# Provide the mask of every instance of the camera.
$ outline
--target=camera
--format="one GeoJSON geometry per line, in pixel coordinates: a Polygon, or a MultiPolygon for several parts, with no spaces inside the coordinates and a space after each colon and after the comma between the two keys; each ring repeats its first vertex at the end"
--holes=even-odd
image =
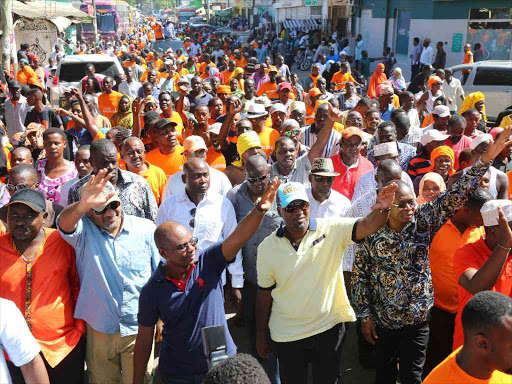
{"type": "Polygon", "coordinates": [[[228,358],[226,347],[226,339],[224,326],[209,326],[201,329],[203,343],[205,355],[207,356],[208,369],[211,369],[224,360],[228,358]]]}

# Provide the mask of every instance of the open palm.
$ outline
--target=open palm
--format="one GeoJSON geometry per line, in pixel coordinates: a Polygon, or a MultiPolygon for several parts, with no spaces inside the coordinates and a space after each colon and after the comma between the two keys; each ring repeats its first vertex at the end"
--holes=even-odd
{"type": "Polygon", "coordinates": [[[386,210],[390,208],[395,198],[395,193],[398,187],[396,183],[393,183],[386,186],[379,191],[375,204],[372,208],[372,210],[386,210]]]}
{"type": "Polygon", "coordinates": [[[274,178],[269,185],[263,194],[261,200],[260,205],[261,209],[266,210],[270,209],[276,197],[277,191],[280,185],[281,185],[281,181],[276,177],[274,177],[274,178]]]}
{"type": "Polygon", "coordinates": [[[84,187],[81,196],[81,201],[86,204],[90,208],[96,208],[100,207],[106,203],[114,194],[115,196],[115,191],[107,192],[107,184],[112,175],[108,174],[106,169],[102,169],[96,175],[92,175],[84,187]]]}

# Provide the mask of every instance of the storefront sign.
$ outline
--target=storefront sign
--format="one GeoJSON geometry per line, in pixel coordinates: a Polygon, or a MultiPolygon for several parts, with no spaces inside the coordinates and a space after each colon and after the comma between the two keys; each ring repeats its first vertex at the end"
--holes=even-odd
{"type": "Polygon", "coordinates": [[[461,52],[462,50],[463,33],[454,33],[452,39],[452,44],[451,51],[454,52],[461,52]]]}
{"type": "Polygon", "coordinates": [[[304,5],[307,6],[318,6],[319,4],[318,5],[318,0],[304,0],[304,5]]]}

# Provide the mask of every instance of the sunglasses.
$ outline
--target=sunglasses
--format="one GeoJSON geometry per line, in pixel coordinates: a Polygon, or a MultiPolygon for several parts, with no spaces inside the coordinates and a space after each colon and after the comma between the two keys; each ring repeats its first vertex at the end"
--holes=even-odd
{"type": "Polygon", "coordinates": [[[249,178],[248,176],[247,180],[249,183],[253,183],[262,182],[267,179],[268,175],[262,175],[264,176],[249,178]]]}
{"type": "Polygon", "coordinates": [[[192,217],[192,218],[189,222],[189,226],[192,228],[196,227],[195,226],[195,220],[196,208],[192,208],[189,212],[192,217]]]}
{"type": "Polygon", "coordinates": [[[295,129],[290,131],[286,131],[282,134],[287,137],[298,136],[301,132],[301,130],[299,129],[295,129]]]}
{"type": "Polygon", "coordinates": [[[323,182],[333,183],[334,179],[334,177],[333,176],[329,176],[313,175],[313,177],[315,181],[320,183],[323,182]]]}
{"type": "Polygon", "coordinates": [[[119,201],[113,201],[104,208],[103,210],[99,211],[93,210],[96,215],[100,215],[105,214],[108,209],[116,210],[121,204],[119,201]]]}
{"type": "Polygon", "coordinates": [[[38,183],[31,185],[20,183],[22,184],[13,185],[15,184],[6,184],[6,189],[11,192],[15,192],[21,190],[31,188],[34,186],[36,186],[37,188],[38,183]]]}
{"type": "Polygon", "coordinates": [[[399,209],[404,209],[409,208],[416,209],[417,205],[417,202],[414,200],[411,200],[407,201],[402,201],[397,204],[393,203],[391,204],[394,206],[398,208],[399,209]]]}
{"type": "Polygon", "coordinates": [[[309,207],[309,203],[304,201],[297,201],[293,202],[286,207],[282,208],[288,213],[293,213],[299,209],[303,211],[307,210],[309,207]]]}

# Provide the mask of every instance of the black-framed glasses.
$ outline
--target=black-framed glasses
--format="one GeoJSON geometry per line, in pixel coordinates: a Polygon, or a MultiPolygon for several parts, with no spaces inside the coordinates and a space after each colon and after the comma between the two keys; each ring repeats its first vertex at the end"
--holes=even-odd
{"type": "Polygon", "coordinates": [[[330,184],[332,184],[334,182],[334,178],[335,177],[331,176],[313,175],[314,180],[319,183],[326,182],[327,182],[330,184]]]}
{"type": "Polygon", "coordinates": [[[181,251],[186,250],[190,245],[190,247],[194,247],[196,246],[198,242],[198,238],[194,237],[189,241],[189,242],[181,244],[177,246],[176,247],[176,251],[181,251]]]}
{"type": "Polygon", "coordinates": [[[101,215],[105,213],[109,209],[115,210],[122,204],[118,201],[114,201],[110,203],[102,210],[100,211],[93,210],[96,215],[101,215]]]}
{"type": "Polygon", "coordinates": [[[417,205],[417,204],[416,200],[411,200],[407,201],[401,201],[397,204],[395,203],[393,203],[391,204],[399,209],[404,209],[409,208],[416,209],[417,205]]]}
{"type": "Polygon", "coordinates": [[[268,176],[269,175],[262,175],[264,176],[256,177],[249,177],[248,176],[247,181],[252,184],[253,183],[262,182],[266,180],[268,176]]]}
{"type": "Polygon", "coordinates": [[[299,129],[294,129],[292,130],[283,132],[284,136],[288,137],[297,136],[301,133],[301,130],[299,129]]]}
{"type": "Polygon", "coordinates": [[[38,183],[33,184],[31,185],[23,183],[17,184],[18,185],[10,184],[11,183],[7,184],[6,185],[7,190],[11,192],[15,192],[20,190],[27,189],[38,186],[38,183]]]}
{"type": "Polygon", "coordinates": [[[303,211],[308,209],[309,207],[309,203],[304,201],[295,201],[291,203],[288,206],[283,208],[287,213],[292,213],[298,210],[299,209],[303,211]]]}
{"type": "Polygon", "coordinates": [[[189,223],[189,226],[192,228],[196,227],[195,226],[195,222],[196,208],[192,208],[189,212],[192,217],[192,218],[189,223]]]}

